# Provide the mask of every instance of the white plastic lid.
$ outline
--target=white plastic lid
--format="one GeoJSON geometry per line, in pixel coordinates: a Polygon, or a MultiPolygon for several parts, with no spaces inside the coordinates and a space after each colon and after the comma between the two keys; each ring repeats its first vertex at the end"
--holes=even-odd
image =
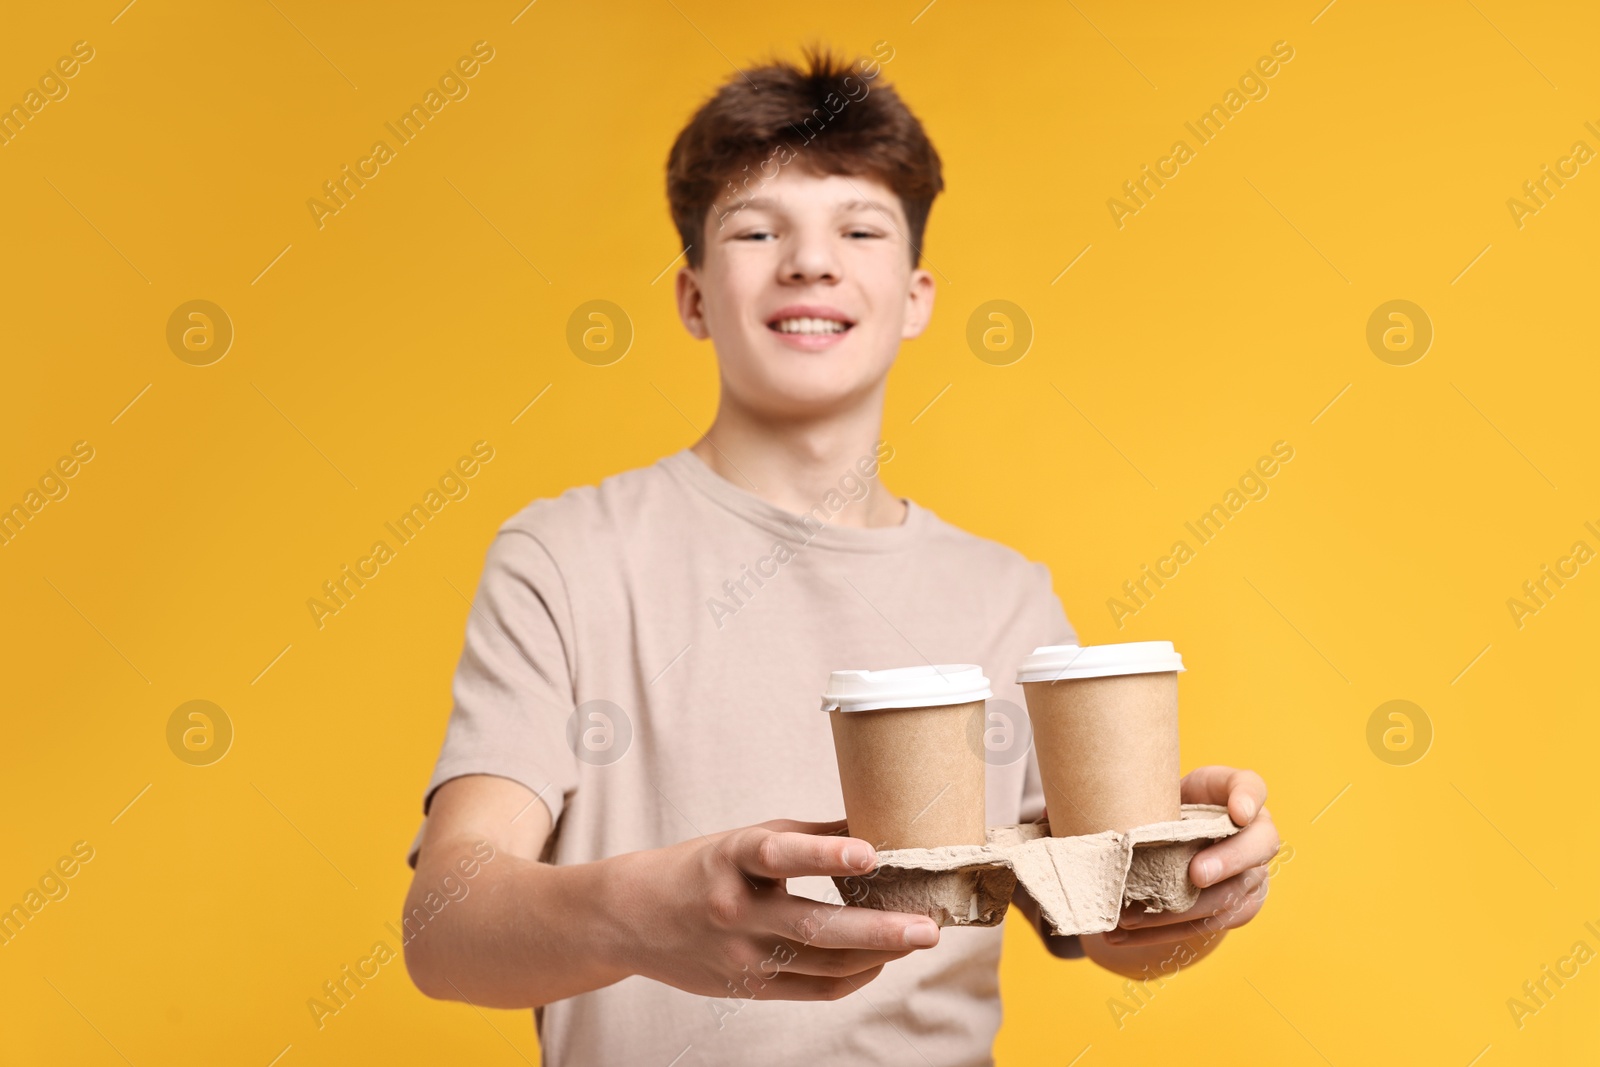
{"type": "Polygon", "coordinates": [[[1182,660],[1171,641],[1148,641],[1082,647],[1075,645],[1042,646],[1037,649],[1021,663],[1018,674],[1018,683],[1043,682],[1134,674],[1185,671],[1182,660]]]}
{"type": "Polygon", "coordinates": [[[880,670],[844,670],[831,672],[822,701],[822,710],[860,711],[941,706],[987,700],[992,696],[989,680],[979,666],[967,664],[930,665],[880,670]]]}

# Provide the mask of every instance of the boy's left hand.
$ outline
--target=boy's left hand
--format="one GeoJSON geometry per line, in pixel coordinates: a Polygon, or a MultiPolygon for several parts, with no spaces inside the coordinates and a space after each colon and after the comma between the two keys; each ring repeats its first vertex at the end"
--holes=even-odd
{"type": "Polygon", "coordinates": [[[1102,935],[1107,946],[1130,947],[1181,941],[1198,936],[1213,935],[1248,922],[1258,913],[1268,892],[1267,863],[1279,852],[1280,839],[1264,803],[1268,792],[1263,779],[1253,771],[1220,766],[1205,766],[1193,770],[1182,778],[1181,801],[1186,804],[1225,805],[1233,822],[1242,827],[1241,831],[1200,851],[1190,863],[1189,877],[1202,891],[1195,906],[1186,912],[1146,914],[1141,903],[1124,910],[1117,930],[1102,935]]]}

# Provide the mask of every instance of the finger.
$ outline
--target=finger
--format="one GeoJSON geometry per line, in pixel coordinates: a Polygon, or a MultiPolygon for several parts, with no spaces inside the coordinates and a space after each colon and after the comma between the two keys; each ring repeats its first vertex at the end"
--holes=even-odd
{"type": "Polygon", "coordinates": [[[762,903],[756,918],[762,928],[773,934],[819,949],[857,949],[883,951],[899,951],[931,947],[939,942],[938,925],[925,916],[821,902],[787,895],[762,903]]]}
{"type": "MultiPolygon", "coordinates": [[[[823,822],[814,822],[785,819],[776,819],[757,824],[762,828],[776,831],[806,833],[822,836],[842,836],[847,829],[846,819],[823,822]]],[[[705,836],[714,843],[721,845],[744,828],[735,828],[714,832],[705,836]]]]}
{"type": "Polygon", "coordinates": [[[1269,814],[1264,808],[1259,818],[1234,835],[1202,850],[1191,861],[1189,871],[1191,881],[1197,886],[1204,888],[1228,879],[1250,868],[1267,863],[1277,852],[1280,846],[1280,838],[1269,814]]]}
{"type": "Polygon", "coordinates": [[[855,975],[836,977],[781,973],[763,983],[755,993],[754,999],[767,1000],[826,1001],[842,999],[877,977],[882,969],[881,965],[855,975]]]}
{"type": "Polygon", "coordinates": [[[1144,928],[1181,923],[1205,918],[1238,907],[1247,897],[1256,892],[1267,877],[1266,867],[1256,866],[1203,890],[1192,908],[1179,912],[1146,912],[1139,903],[1124,911],[1119,923],[1121,929],[1144,928]]]}
{"type": "Polygon", "coordinates": [[[1260,910],[1268,892],[1269,880],[1263,879],[1253,890],[1240,898],[1226,909],[1208,917],[1164,925],[1136,928],[1129,930],[1118,929],[1101,935],[1106,944],[1120,948],[1187,941],[1194,938],[1209,940],[1226,930],[1239,927],[1251,921],[1260,910]]]}
{"type": "Polygon", "coordinates": [[[1231,818],[1238,826],[1248,825],[1264,805],[1267,795],[1267,787],[1260,775],[1253,771],[1223,766],[1212,765],[1193,769],[1181,780],[1181,802],[1186,803],[1226,805],[1231,818]]]}
{"type": "Polygon", "coordinates": [[[798,946],[794,958],[781,966],[782,973],[809,975],[824,977],[850,977],[869,971],[875,971],[887,963],[904,957],[915,950],[908,948],[893,952],[862,949],[823,949],[812,946],[798,946]]]}
{"type": "Polygon", "coordinates": [[[776,879],[807,876],[861,875],[876,864],[876,852],[868,842],[855,838],[826,836],[797,831],[768,829],[764,826],[752,826],[733,832],[723,845],[724,852],[733,863],[750,876],[776,879]]]}
{"type": "Polygon", "coordinates": [[[758,824],[764,828],[776,831],[793,832],[826,836],[837,836],[848,827],[845,819],[822,822],[814,822],[785,819],[775,819],[758,824]]]}

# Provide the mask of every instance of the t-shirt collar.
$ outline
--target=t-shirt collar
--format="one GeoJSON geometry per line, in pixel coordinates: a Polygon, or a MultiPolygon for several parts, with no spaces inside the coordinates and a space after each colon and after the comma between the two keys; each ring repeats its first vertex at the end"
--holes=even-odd
{"type": "Polygon", "coordinates": [[[689,448],[661,459],[661,466],[719,506],[791,543],[842,551],[877,552],[899,550],[922,534],[930,513],[913,501],[905,500],[907,511],[904,521],[896,526],[864,528],[837,525],[828,520],[839,510],[831,505],[848,498],[843,488],[829,494],[807,514],[796,514],[758,497],[718,474],[689,448]]]}

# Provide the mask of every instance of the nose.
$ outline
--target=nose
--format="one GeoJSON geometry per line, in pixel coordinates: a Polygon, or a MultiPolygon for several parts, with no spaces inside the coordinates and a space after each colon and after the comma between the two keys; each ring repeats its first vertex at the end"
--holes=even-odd
{"type": "Polygon", "coordinates": [[[787,251],[780,265],[780,271],[784,280],[791,283],[838,282],[841,275],[840,264],[829,233],[815,230],[797,229],[792,235],[787,251]]]}

